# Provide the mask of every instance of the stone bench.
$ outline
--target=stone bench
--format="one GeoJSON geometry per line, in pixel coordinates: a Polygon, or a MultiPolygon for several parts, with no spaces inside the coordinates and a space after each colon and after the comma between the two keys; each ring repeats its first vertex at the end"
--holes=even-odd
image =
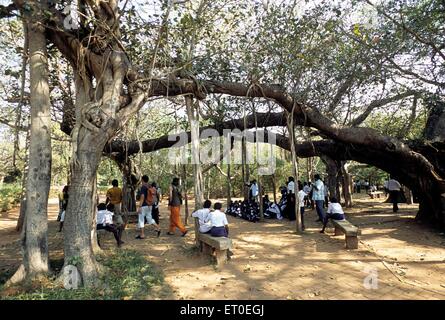
{"type": "Polygon", "coordinates": [[[335,235],[340,235],[344,234],[345,236],[346,248],[351,249],[357,249],[358,247],[358,236],[360,232],[359,228],[351,224],[349,221],[345,220],[335,220],[333,219],[331,220],[335,228],[335,235]]]}
{"type": "Polygon", "coordinates": [[[101,241],[107,238],[107,237],[111,237],[114,241],[114,236],[112,232],[107,231],[104,229],[99,229],[101,230],[96,230],[97,236],[97,241],[100,248],[101,246],[101,241]]]}
{"type": "Polygon", "coordinates": [[[196,242],[200,249],[200,253],[211,255],[215,257],[217,267],[221,266],[227,262],[229,255],[229,251],[232,247],[232,239],[225,237],[214,237],[209,234],[204,234],[199,232],[199,223],[198,218],[194,218],[195,220],[195,226],[196,242]]]}
{"type": "Polygon", "coordinates": [[[372,198],[370,199],[379,198],[381,197],[381,195],[385,194],[381,191],[374,191],[367,194],[372,198]]]}

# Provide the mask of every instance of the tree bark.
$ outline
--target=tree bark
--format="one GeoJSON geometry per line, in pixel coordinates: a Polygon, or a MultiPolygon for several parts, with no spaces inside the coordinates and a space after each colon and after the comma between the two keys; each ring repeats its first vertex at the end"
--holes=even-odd
{"type": "Polygon", "coordinates": [[[337,161],[327,156],[321,156],[321,160],[322,159],[326,166],[326,170],[328,175],[327,180],[327,186],[329,191],[329,195],[337,198],[338,201],[341,201],[341,195],[339,191],[339,183],[341,172],[340,163],[337,161]]]}
{"type": "Polygon", "coordinates": [[[346,161],[341,161],[342,182],[343,197],[344,197],[346,207],[349,208],[353,206],[352,195],[352,187],[351,189],[352,181],[351,174],[349,173],[347,169],[347,165],[346,161]]]}
{"type": "MultiPolygon", "coordinates": [[[[51,139],[50,130],[51,126],[49,81],[48,76],[48,59],[44,29],[39,25],[40,11],[33,18],[38,21],[27,22],[29,42],[30,66],[30,94],[31,114],[29,160],[29,172],[27,177],[26,196],[25,227],[23,231],[23,264],[9,282],[14,283],[49,273],[49,262],[47,233],[48,229],[47,214],[47,209],[51,178],[51,139]]],[[[32,4],[36,6],[37,2],[32,4]]]]}
{"type": "Polygon", "coordinates": [[[195,210],[201,209],[204,201],[203,186],[202,168],[200,158],[200,140],[199,131],[199,113],[195,105],[191,96],[187,96],[185,97],[187,113],[191,131],[192,158],[192,161],[194,180],[195,210]]]}

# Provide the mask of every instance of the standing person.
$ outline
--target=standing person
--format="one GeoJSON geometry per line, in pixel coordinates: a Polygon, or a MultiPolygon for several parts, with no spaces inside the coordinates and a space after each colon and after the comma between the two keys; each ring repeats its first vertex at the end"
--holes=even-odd
{"type": "Polygon", "coordinates": [[[170,223],[169,232],[166,234],[173,235],[177,227],[182,233],[182,236],[185,236],[188,232],[184,226],[181,221],[180,214],[180,207],[182,203],[182,195],[179,188],[179,178],[175,177],[172,182],[169,188],[169,201],[168,205],[170,210],[170,223]]]}
{"type": "Polygon", "coordinates": [[[154,198],[154,194],[153,189],[148,184],[148,176],[144,175],[142,178],[142,185],[140,191],[140,202],[138,210],[137,208],[138,216],[138,227],[140,230],[140,235],[137,236],[136,239],[145,239],[144,229],[145,223],[146,218],[149,225],[154,225],[158,238],[160,235],[161,231],[159,226],[153,218],[152,215],[152,211],[154,198]]]}
{"type": "Polygon", "coordinates": [[[212,227],[209,218],[211,205],[211,201],[209,200],[205,200],[202,209],[196,210],[196,211],[192,213],[192,217],[197,218],[198,218],[199,222],[199,232],[202,233],[209,233],[212,227]]]}
{"type": "Polygon", "coordinates": [[[299,183],[298,189],[299,189],[298,195],[299,199],[300,212],[301,218],[302,228],[303,232],[305,230],[304,219],[305,201],[306,196],[307,198],[307,194],[304,190],[303,184],[299,183]]]}
{"type": "Polygon", "coordinates": [[[407,199],[403,200],[404,196],[402,192],[401,191],[401,187],[400,183],[391,176],[387,184],[387,188],[389,193],[389,200],[393,205],[393,212],[397,212],[399,210],[398,205],[399,202],[405,202],[406,200],[407,199]]]}
{"type": "Polygon", "coordinates": [[[58,219],[60,223],[59,224],[59,231],[57,232],[61,232],[63,229],[65,214],[67,206],[68,200],[68,196],[69,186],[66,185],[63,189],[62,192],[61,199],[61,208],[60,219],[58,219]]]}
{"type": "Polygon", "coordinates": [[[315,222],[320,222],[324,221],[324,212],[323,208],[325,196],[324,191],[325,186],[321,179],[319,174],[314,175],[315,181],[313,185],[312,193],[312,200],[314,200],[316,208],[317,213],[319,218],[315,222]]]}
{"type": "Polygon", "coordinates": [[[292,177],[288,177],[288,181],[287,186],[288,194],[290,193],[294,193],[295,195],[295,182],[294,177],[290,176],[292,177]]]}
{"type": "Polygon", "coordinates": [[[152,210],[152,216],[156,223],[156,224],[160,225],[159,218],[159,204],[161,200],[160,201],[160,197],[161,199],[159,191],[160,190],[157,186],[156,182],[152,182],[151,186],[152,190],[152,193],[154,193],[153,203],[152,210]]]}
{"type": "Polygon", "coordinates": [[[214,211],[209,214],[209,218],[211,226],[210,235],[216,237],[228,237],[229,231],[228,223],[227,218],[224,212],[221,211],[222,207],[221,203],[218,202],[214,204],[214,211]]]}
{"type": "Polygon", "coordinates": [[[327,187],[326,186],[327,184],[325,179],[324,184],[324,206],[322,206],[328,208],[328,201],[329,191],[327,187]]]}
{"type": "Polygon", "coordinates": [[[309,196],[311,189],[311,188],[307,182],[304,182],[303,186],[303,190],[306,194],[305,200],[305,204],[309,209],[310,205],[310,201],[309,196]]]}
{"type": "Polygon", "coordinates": [[[251,197],[250,201],[251,200],[253,202],[257,202],[259,194],[259,188],[256,180],[254,178],[251,183],[249,193],[251,197]]]}
{"type": "Polygon", "coordinates": [[[336,198],[335,197],[331,197],[326,216],[324,218],[323,223],[323,227],[320,233],[324,233],[327,224],[329,219],[340,220],[344,220],[344,213],[342,208],[340,204],[336,198]]]}
{"type": "Polygon", "coordinates": [[[113,217],[116,222],[117,226],[122,226],[124,223],[122,218],[122,214],[121,207],[123,197],[122,194],[122,190],[118,185],[118,180],[114,179],[112,182],[112,188],[108,189],[106,195],[106,204],[107,206],[110,202],[114,207],[114,217],[113,217]]]}

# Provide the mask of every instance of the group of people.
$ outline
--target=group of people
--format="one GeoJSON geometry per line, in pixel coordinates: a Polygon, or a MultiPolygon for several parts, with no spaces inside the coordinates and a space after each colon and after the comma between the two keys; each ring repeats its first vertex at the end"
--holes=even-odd
{"type": "Polygon", "coordinates": [[[331,197],[328,202],[328,190],[321,178],[319,174],[314,174],[314,183],[297,181],[298,192],[297,192],[294,178],[289,176],[286,188],[282,188],[282,198],[279,207],[283,212],[285,217],[292,221],[296,219],[296,202],[298,197],[301,221],[303,230],[305,229],[304,218],[305,208],[310,207],[315,207],[318,217],[317,222],[321,222],[323,225],[321,232],[324,232],[329,219],[342,220],[344,219],[344,213],[342,208],[338,201],[335,197],[331,197]],[[325,213],[324,208],[326,204],[327,210],[325,213]]]}
{"type": "MultiPolygon", "coordinates": [[[[317,222],[322,222],[322,228],[320,232],[324,232],[329,219],[344,220],[344,212],[338,200],[334,197],[330,197],[328,202],[328,191],[319,174],[315,174],[313,183],[307,182],[295,181],[293,177],[289,177],[285,187],[281,188],[282,197],[278,204],[270,201],[267,195],[262,199],[265,218],[276,218],[281,219],[285,217],[292,221],[296,219],[296,205],[297,197],[303,231],[305,229],[304,222],[305,208],[315,208],[318,216],[317,222]],[[328,209],[324,211],[325,204],[328,209]]],[[[162,199],[160,189],[155,182],[149,183],[149,177],[145,174],[142,178],[142,184],[137,193],[138,234],[135,239],[145,239],[145,224],[151,225],[159,238],[161,233],[159,221],[159,205],[162,199]]],[[[113,180],[111,188],[107,190],[105,203],[99,203],[97,207],[97,230],[103,229],[113,233],[119,247],[123,244],[121,237],[126,224],[122,216],[122,190],[119,186],[117,180],[113,180]]],[[[227,237],[229,230],[226,215],[222,210],[222,204],[218,202],[213,205],[215,210],[211,211],[211,200],[205,200],[203,208],[192,213],[192,217],[199,218],[199,231],[219,237],[223,236],[227,237]]],[[[249,183],[249,199],[244,201],[233,201],[229,204],[226,213],[235,216],[254,222],[259,220],[259,189],[255,179],[249,183]]],[[[168,235],[174,235],[175,230],[179,229],[183,237],[187,234],[187,230],[181,221],[180,210],[183,200],[179,178],[175,177],[169,188],[168,205],[170,212],[170,221],[168,235]]],[[[392,177],[383,186],[389,195],[388,202],[393,202],[393,211],[398,212],[398,203],[406,201],[402,199],[404,196],[399,182],[392,177]]],[[[69,186],[65,186],[59,197],[59,214],[58,219],[60,223],[59,232],[62,231],[65,218],[65,213],[68,203],[68,196],[69,186]]]]}

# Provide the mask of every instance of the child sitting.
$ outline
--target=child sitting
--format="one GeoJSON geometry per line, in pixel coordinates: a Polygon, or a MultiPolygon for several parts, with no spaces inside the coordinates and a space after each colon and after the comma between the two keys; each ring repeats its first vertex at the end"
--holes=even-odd
{"type": "Polygon", "coordinates": [[[209,219],[211,227],[212,227],[210,231],[211,236],[218,237],[228,237],[228,235],[229,231],[227,218],[224,212],[221,211],[222,207],[221,203],[218,202],[214,204],[214,211],[209,214],[209,219]]]}
{"type": "Polygon", "coordinates": [[[209,221],[209,217],[211,205],[211,201],[209,200],[205,200],[204,204],[202,209],[196,210],[196,211],[192,213],[192,217],[200,219],[199,220],[199,232],[204,233],[209,233],[212,227],[209,221]]]}
{"type": "Polygon", "coordinates": [[[343,210],[340,204],[336,198],[331,196],[330,201],[326,214],[324,218],[323,225],[323,229],[319,232],[323,234],[329,219],[338,220],[343,220],[345,219],[343,210]]]}
{"type": "Polygon", "coordinates": [[[108,209],[110,209],[111,210],[107,210],[107,205],[104,203],[100,203],[97,208],[98,209],[97,216],[97,220],[96,222],[97,226],[97,230],[99,230],[103,229],[109,232],[112,232],[116,240],[118,247],[119,247],[125,242],[121,241],[121,237],[122,229],[113,224],[113,205],[109,203],[108,209]]]}

